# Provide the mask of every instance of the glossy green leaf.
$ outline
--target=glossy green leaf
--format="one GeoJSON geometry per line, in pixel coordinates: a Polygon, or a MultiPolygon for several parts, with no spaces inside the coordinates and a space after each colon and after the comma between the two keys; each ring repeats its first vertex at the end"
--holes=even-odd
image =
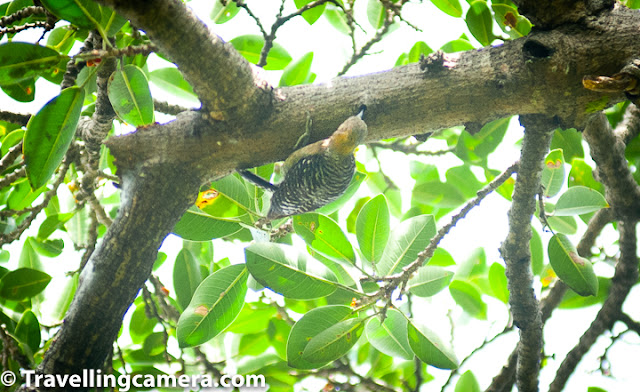
{"type": "Polygon", "coordinates": [[[508,34],[513,39],[528,35],[532,26],[528,19],[521,15],[519,13],[516,8],[508,4],[497,4],[493,1],[491,7],[495,14],[495,19],[502,30],[508,34]]]}
{"type": "Polygon", "coordinates": [[[380,1],[376,0],[369,0],[367,7],[367,14],[368,20],[371,26],[376,30],[381,28],[384,24],[386,17],[386,10],[380,1]]]}
{"type": "Polygon", "coordinates": [[[42,4],[53,14],[60,19],[63,19],[78,27],[92,29],[99,25],[99,21],[101,20],[101,11],[98,4],[91,0],[41,0],[42,4]]]}
{"type": "Polygon", "coordinates": [[[570,188],[560,196],[555,207],[554,216],[566,216],[579,215],[599,210],[602,208],[608,208],[609,206],[603,195],[597,191],[583,186],[575,186],[570,188]]]}
{"type": "Polygon", "coordinates": [[[178,304],[184,309],[189,305],[191,299],[202,279],[199,262],[189,250],[184,248],[177,254],[173,270],[173,283],[176,294],[178,304]]]}
{"type": "Polygon", "coordinates": [[[51,276],[41,271],[28,268],[19,268],[4,274],[0,280],[0,297],[10,300],[15,300],[19,301],[28,298],[33,297],[44,290],[51,280],[51,276]]]}
{"type": "Polygon", "coordinates": [[[180,347],[194,346],[199,345],[215,337],[233,322],[242,309],[247,289],[248,272],[243,264],[229,266],[217,271],[207,277],[197,288],[188,307],[182,314],[178,322],[176,334],[180,347]]]}
{"type": "Polygon", "coordinates": [[[35,78],[23,80],[15,84],[9,84],[1,86],[2,91],[9,96],[15,100],[19,102],[32,102],[35,97],[35,78]]]}
{"type": "Polygon", "coordinates": [[[35,251],[39,254],[48,257],[56,257],[60,255],[64,248],[64,242],[62,239],[46,240],[42,240],[35,238],[30,237],[30,241],[35,251]]]}
{"type": "Polygon", "coordinates": [[[434,182],[417,183],[412,192],[412,205],[419,205],[421,204],[432,207],[447,208],[455,208],[465,203],[467,199],[458,188],[451,184],[445,183],[438,181],[432,181],[434,182]]]}
{"type": "Polygon", "coordinates": [[[428,265],[418,269],[417,274],[412,277],[408,282],[407,286],[411,293],[420,297],[429,297],[435,295],[443,289],[448,286],[453,276],[453,272],[447,270],[441,267],[428,265]]]}
{"type": "Polygon", "coordinates": [[[491,266],[488,273],[489,283],[494,297],[495,297],[504,303],[508,304],[509,297],[508,284],[505,272],[505,267],[499,263],[495,262],[491,266]]]}
{"type": "Polygon", "coordinates": [[[593,169],[581,158],[574,158],[571,164],[571,169],[569,175],[569,188],[577,186],[584,186],[596,190],[601,193],[604,193],[604,186],[598,181],[594,178],[593,173],[593,169]]]}
{"type": "Polygon", "coordinates": [[[44,186],[62,161],[73,139],[82,108],[84,97],[84,90],[78,87],[71,87],[64,90],[56,97],[44,105],[36,115],[31,118],[28,124],[23,147],[28,178],[33,190],[44,186]]]}
{"type": "Polygon", "coordinates": [[[564,160],[562,149],[557,149],[550,152],[545,159],[543,171],[542,170],[541,184],[544,188],[544,195],[548,197],[553,197],[559,192],[564,184],[565,177],[564,160]]]}
{"type": "Polygon", "coordinates": [[[40,324],[35,314],[31,310],[27,310],[22,315],[14,331],[14,336],[20,341],[26,344],[30,349],[33,354],[39,349],[41,339],[40,324]]]}
{"type": "Polygon", "coordinates": [[[582,144],[582,133],[577,131],[578,130],[572,128],[564,130],[557,129],[552,137],[550,149],[552,150],[557,149],[562,149],[564,156],[564,162],[571,162],[575,158],[584,158],[584,150],[582,144]]]}
{"type": "Polygon", "coordinates": [[[47,238],[57,230],[63,228],[65,223],[69,221],[73,216],[76,212],[68,212],[66,213],[54,214],[50,215],[44,220],[40,226],[38,231],[37,238],[43,240],[47,238]]]}
{"type": "Polygon", "coordinates": [[[378,275],[383,276],[395,273],[401,272],[404,267],[415,261],[419,253],[426,248],[430,240],[436,233],[435,218],[431,215],[421,215],[409,219],[399,224],[393,231],[378,266],[378,275]]]}
{"type": "Polygon", "coordinates": [[[337,359],[345,355],[358,340],[364,329],[364,320],[356,318],[351,318],[341,321],[321,332],[312,338],[306,346],[302,355],[302,359],[309,361],[329,362],[337,359]]]}
{"type": "Polygon", "coordinates": [[[192,207],[188,209],[175,226],[172,232],[182,238],[187,240],[196,241],[208,241],[217,238],[222,238],[236,233],[243,228],[239,223],[227,221],[215,218],[192,205],[192,207]]]}
{"type": "Polygon", "coordinates": [[[572,309],[583,308],[603,303],[609,295],[611,284],[611,279],[609,278],[597,276],[598,284],[597,295],[583,296],[578,294],[572,290],[567,290],[564,295],[561,302],[557,307],[564,309],[572,309]]]}
{"type": "Polygon", "coordinates": [[[43,270],[44,268],[40,258],[33,245],[35,242],[32,237],[28,237],[24,242],[22,248],[18,264],[18,268],[27,268],[35,270],[43,270]]]}
{"type": "Polygon", "coordinates": [[[109,79],[108,86],[108,96],[115,112],[122,121],[137,127],[150,124],[154,122],[154,106],[146,76],[142,70],[135,65],[129,64],[122,69],[113,73],[109,79]]]}
{"type": "Polygon", "coordinates": [[[293,327],[287,341],[287,361],[289,366],[299,369],[315,369],[323,366],[330,361],[313,358],[305,358],[303,356],[311,340],[332,327],[343,321],[348,320],[353,318],[352,310],[349,306],[335,305],[331,305],[313,309],[306,313],[293,327]]]}
{"type": "Polygon", "coordinates": [[[117,33],[125,26],[128,21],[122,16],[108,7],[104,6],[101,7],[102,13],[100,21],[100,25],[102,26],[105,31],[107,36],[112,37],[117,33]]]}
{"type": "Polygon", "coordinates": [[[277,310],[274,306],[258,302],[259,303],[247,303],[233,323],[229,327],[227,331],[239,334],[255,334],[266,330],[271,319],[276,317],[277,310]]]}
{"type": "MultiPolygon", "coordinates": [[[[240,52],[246,60],[254,64],[258,63],[260,59],[260,54],[264,44],[264,40],[262,36],[258,35],[244,35],[234,38],[230,42],[238,52],[240,52]]],[[[267,70],[282,70],[290,63],[292,59],[288,52],[280,45],[274,42],[272,47],[267,57],[267,62],[263,69],[267,70]]]]}
{"type": "Polygon", "coordinates": [[[313,60],[314,54],[313,52],[308,52],[295,61],[290,63],[284,70],[279,83],[280,86],[291,86],[309,83],[309,79],[311,74],[311,65],[313,60]]]}
{"type": "Polygon", "coordinates": [[[329,3],[324,13],[325,16],[331,25],[339,32],[346,35],[349,35],[351,31],[347,18],[342,10],[334,5],[329,3]]]}
{"type": "Polygon", "coordinates": [[[431,0],[432,3],[439,9],[445,13],[451,16],[458,18],[462,16],[462,8],[458,0],[431,0]]]}
{"type": "Polygon", "coordinates": [[[214,182],[211,185],[211,190],[208,194],[209,196],[203,199],[201,194],[198,198],[197,205],[201,206],[201,209],[208,214],[216,218],[234,221],[243,220],[248,222],[251,218],[247,216],[253,208],[252,202],[247,189],[244,184],[238,177],[231,175],[214,182]]]}
{"type": "Polygon", "coordinates": [[[216,1],[210,14],[210,17],[213,22],[217,24],[222,24],[227,22],[237,15],[240,9],[235,1],[231,1],[227,2],[227,4],[223,6],[222,2],[216,1]]]}
{"type": "Polygon", "coordinates": [[[166,344],[167,344],[165,336],[163,332],[155,332],[148,335],[145,339],[143,343],[142,348],[145,354],[149,356],[156,356],[162,354],[166,349],[166,344]]]}
{"type": "Polygon", "coordinates": [[[482,391],[477,380],[471,370],[468,370],[460,376],[456,384],[454,392],[480,392],[482,391]]]}
{"type": "Polygon", "coordinates": [[[465,20],[471,34],[484,46],[488,46],[493,41],[495,37],[493,33],[493,19],[489,8],[486,1],[482,0],[478,0],[472,2],[466,16],[465,20]]]}
{"type": "Polygon", "coordinates": [[[288,245],[261,242],[252,244],[245,248],[246,264],[251,274],[259,283],[288,298],[307,300],[327,296],[335,291],[337,278],[334,273],[317,260],[310,258],[288,245]]]}
{"type": "Polygon", "coordinates": [[[577,293],[583,296],[594,295],[598,294],[598,281],[590,261],[578,255],[576,248],[564,234],[556,234],[550,240],[548,246],[548,253],[551,266],[558,277],[573,290],[577,293]]]}
{"type": "Polygon", "coordinates": [[[389,309],[382,324],[379,318],[375,317],[371,318],[366,324],[365,331],[367,339],[375,348],[383,353],[393,357],[398,357],[409,360],[414,359],[414,354],[409,344],[407,336],[407,326],[408,322],[405,316],[399,311],[395,309],[389,309]]]}
{"type": "Polygon", "coordinates": [[[428,262],[428,266],[437,266],[444,267],[449,266],[457,264],[456,263],[452,256],[444,248],[438,247],[431,258],[428,262]]]}
{"type": "Polygon", "coordinates": [[[423,41],[417,41],[410,50],[408,56],[408,63],[415,63],[420,61],[421,56],[427,56],[434,51],[423,41]]]}
{"type": "Polygon", "coordinates": [[[456,146],[455,153],[458,157],[464,161],[476,164],[480,163],[491,153],[495,150],[502,140],[506,132],[510,121],[510,117],[495,120],[483,126],[479,133],[472,135],[467,132],[463,132],[460,137],[456,146]]]}
{"type": "Polygon", "coordinates": [[[390,217],[388,205],[384,194],[380,194],[366,203],[362,208],[359,213],[356,220],[356,235],[361,252],[367,260],[373,263],[378,262],[381,258],[388,241],[390,233],[390,217]]]}
{"type": "MultiPolygon", "coordinates": [[[[180,72],[177,68],[167,67],[168,68],[163,68],[152,71],[149,75],[149,80],[154,84],[169,93],[178,97],[192,101],[197,100],[197,98],[190,84],[185,80],[180,72]]],[[[231,5],[236,3],[230,2],[231,5]]]]}
{"type": "Polygon", "coordinates": [[[0,45],[0,86],[5,86],[14,85],[19,82],[31,80],[57,65],[63,59],[68,59],[68,56],[60,55],[57,51],[50,48],[33,44],[21,42],[9,42],[0,45]]]}
{"type": "Polygon", "coordinates": [[[453,186],[463,194],[465,198],[470,199],[476,196],[478,192],[484,185],[480,182],[472,171],[470,166],[465,164],[465,165],[453,167],[447,170],[445,175],[446,179],[446,183],[453,186]]]}
{"type": "MultiPolygon", "coordinates": [[[[302,17],[306,20],[309,25],[313,25],[322,15],[326,7],[327,3],[324,3],[320,5],[310,9],[302,13],[302,17]]],[[[295,5],[299,9],[308,4],[313,2],[315,0],[294,0],[295,5]]]]}
{"type": "Polygon", "coordinates": [[[458,40],[453,40],[446,43],[440,48],[443,52],[448,53],[462,52],[464,51],[473,50],[474,46],[466,39],[456,39],[458,40]]]}
{"type": "Polygon", "coordinates": [[[570,235],[577,233],[577,224],[575,218],[571,216],[547,216],[547,222],[553,231],[570,235]]]}
{"type": "Polygon", "coordinates": [[[145,338],[152,333],[155,326],[158,322],[157,318],[151,319],[147,317],[147,313],[145,309],[145,304],[140,304],[142,305],[138,305],[132,315],[131,320],[129,324],[129,330],[132,341],[136,344],[140,344],[144,342],[145,338]]]}
{"type": "Polygon", "coordinates": [[[540,275],[542,272],[544,264],[544,252],[542,240],[539,234],[536,229],[532,227],[532,237],[530,241],[531,265],[532,271],[534,275],[540,275]]]}
{"type": "Polygon", "coordinates": [[[25,131],[21,129],[16,124],[16,129],[11,129],[15,124],[5,123],[5,126],[0,126],[0,131],[5,131],[4,134],[5,135],[1,142],[0,153],[3,156],[7,154],[10,148],[16,145],[23,140],[25,131]]]}
{"type": "Polygon", "coordinates": [[[409,344],[416,356],[422,361],[428,364],[441,369],[454,369],[458,367],[458,361],[452,349],[444,344],[442,340],[433,332],[423,325],[415,325],[411,320],[408,324],[408,336],[409,344]]]}
{"type": "Polygon", "coordinates": [[[457,304],[463,308],[468,314],[476,318],[483,320],[487,319],[487,304],[482,300],[480,291],[472,284],[468,282],[460,280],[454,280],[449,284],[449,288],[451,295],[457,304]]]}
{"type": "Polygon", "coordinates": [[[345,234],[335,221],[325,215],[314,213],[308,213],[300,215],[293,216],[293,227],[296,233],[313,249],[325,256],[339,261],[343,261],[354,264],[356,260],[354,251],[348,239],[345,234]]]}

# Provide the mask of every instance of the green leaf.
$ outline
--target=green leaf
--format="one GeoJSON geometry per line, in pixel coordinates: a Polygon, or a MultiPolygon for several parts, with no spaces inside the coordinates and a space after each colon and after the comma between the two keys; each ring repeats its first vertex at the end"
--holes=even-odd
{"type": "Polygon", "coordinates": [[[489,46],[495,37],[493,33],[493,19],[490,10],[485,0],[478,0],[471,3],[465,19],[470,32],[483,46],[489,46]]]}
{"type": "Polygon", "coordinates": [[[378,262],[381,258],[388,241],[390,233],[390,217],[388,205],[383,193],[370,200],[361,208],[356,220],[356,236],[362,253],[367,260],[373,263],[378,262]]]}
{"type": "Polygon", "coordinates": [[[142,70],[135,65],[129,64],[122,69],[114,72],[109,79],[108,86],[108,96],[115,112],[122,121],[137,127],[150,124],[154,122],[154,106],[146,76],[142,70]]]}
{"type": "Polygon", "coordinates": [[[608,208],[609,206],[603,195],[597,191],[583,186],[575,186],[570,188],[560,196],[555,207],[554,216],[566,216],[579,215],[600,210],[602,208],[608,208]]]}
{"type": "Polygon", "coordinates": [[[573,128],[564,130],[558,129],[555,131],[551,141],[550,150],[558,149],[562,149],[564,156],[564,162],[571,162],[575,158],[584,158],[584,150],[582,144],[582,133],[573,128]]]}
{"type": "Polygon", "coordinates": [[[601,193],[604,193],[604,186],[594,178],[593,173],[593,169],[581,158],[574,158],[571,164],[571,169],[569,175],[569,188],[577,186],[585,186],[592,189],[596,190],[601,193]]]}
{"type": "Polygon", "coordinates": [[[455,388],[455,392],[481,392],[479,384],[472,371],[468,370],[460,376],[455,388]]]}
{"type": "Polygon", "coordinates": [[[548,216],[547,221],[552,230],[562,233],[570,235],[577,233],[577,224],[575,218],[571,216],[548,216]]]}
{"type": "Polygon", "coordinates": [[[31,80],[57,65],[63,59],[68,59],[68,56],[60,55],[57,51],[47,47],[21,42],[9,42],[0,45],[0,86],[14,85],[19,82],[31,80]]]}
{"type": "Polygon", "coordinates": [[[349,26],[348,20],[343,11],[339,8],[332,4],[328,4],[328,6],[325,11],[324,14],[327,19],[332,26],[339,32],[346,35],[350,35],[351,29],[349,26]]]}
{"type": "Polygon", "coordinates": [[[14,336],[21,342],[27,345],[30,349],[33,354],[39,349],[41,338],[40,325],[36,316],[31,310],[27,310],[22,315],[14,331],[14,336]]]}
{"type": "Polygon", "coordinates": [[[401,223],[393,231],[390,239],[385,249],[378,267],[379,276],[383,276],[396,273],[401,272],[404,267],[415,261],[419,253],[426,248],[430,240],[436,233],[435,218],[431,215],[421,215],[409,219],[401,223]]]}
{"type": "Polygon", "coordinates": [[[92,29],[99,25],[98,23],[101,19],[101,11],[99,5],[91,0],[41,0],[42,4],[53,14],[60,19],[66,20],[78,27],[92,29]]]}
{"type": "Polygon", "coordinates": [[[227,331],[239,334],[255,334],[266,330],[271,319],[276,317],[277,310],[274,306],[258,302],[256,303],[247,303],[233,323],[229,327],[227,331]]]}
{"type": "Polygon", "coordinates": [[[440,48],[443,52],[448,53],[462,52],[464,51],[473,50],[474,46],[466,39],[456,39],[458,40],[453,40],[446,43],[440,48]]]}
{"type": "Polygon", "coordinates": [[[408,56],[408,63],[415,63],[419,61],[422,55],[426,56],[433,52],[433,51],[426,43],[422,41],[417,41],[410,50],[408,56]]]}
{"type": "Polygon", "coordinates": [[[377,30],[381,28],[384,24],[386,16],[386,10],[380,1],[376,0],[369,0],[367,7],[367,14],[368,20],[370,24],[373,28],[377,30]]]}
{"type": "Polygon", "coordinates": [[[597,277],[598,285],[597,294],[594,296],[582,296],[571,290],[567,290],[564,295],[561,302],[557,307],[564,309],[572,309],[583,308],[603,303],[609,295],[611,284],[611,278],[597,277]]]}
{"type": "Polygon", "coordinates": [[[481,164],[489,154],[493,152],[501,142],[506,132],[510,121],[510,117],[498,119],[484,125],[478,133],[472,135],[467,132],[463,132],[460,137],[456,146],[455,153],[458,157],[464,161],[476,164],[481,164]]]}
{"type": "MultiPolygon", "coordinates": [[[[262,36],[258,35],[244,35],[234,38],[230,42],[238,52],[240,52],[246,60],[254,64],[258,63],[260,59],[260,54],[264,44],[264,40],[262,36]]],[[[286,50],[280,45],[274,42],[272,48],[269,52],[266,65],[264,67],[265,70],[282,70],[289,64],[292,59],[286,50]]]]}
{"type": "Polygon", "coordinates": [[[314,54],[313,52],[308,52],[297,60],[289,64],[284,70],[279,83],[280,86],[291,86],[309,83],[311,72],[310,72],[314,54]]]}
{"type": "Polygon", "coordinates": [[[314,213],[308,213],[300,215],[293,216],[293,227],[296,233],[313,249],[325,256],[338,261],[344,261],[354,265],[356,260],[354,251],[348,239],[345,234],[335,221],[325,215],[314,213]]]}
{"type": "Polygon", "coordinates": [[[316,369],[322,367],[331,360],[322,360],[312,357],[305,357],[304,354],[311,340],[342,321],[352,319],[353,316],[351,307],[339,305],[332,305],[313,309],[307,313],[299,320],[294,325],[287,341],[287,361],[289,366],[299,369],[316,369]]]}
{"type": "Polygon", "coordinates": [[[236,233],[243,228],[239,223],[227,221],[215,218],[196,207],[193,206],[188,209],[175,226],[172,232],[182,238],[191,241],[209,241],[216,238],[222,238],[236,233]]]}
{"type": "Polygon", "coordinates": [[[35,296],[44,290],[51,280],[51,276],[41,271],[28,268],[19,268],[4,274],[0,280],[0,297],[10,300],[20,301],[35,296]]]}
{"type": "Polygon", "coordinates": [[[78,87],[71,87],[64,90],[56,97],[44,105],[36,115],[31,118],[27,126],[23,148],[28,178],[32,188],[36,189],[45,185],[62,161],[73,139],[78,121],[80,116],[84,99],[84,90],[78,87]]]}
{"type": "Polygon", "coordinates": [[[38,231],[37,238],[43,240],[47,238],[57,230],[64,227],[64,224],[70,220],[76,212],[68,212],[66,213],[62,213],[49,215],[43,222],[40,226],[38,231]]]}
{"type": "Polygon", "coordinates": [[[529,244],[530,245],[531,261],[531,266],[533,274],[539,276],[542,272],[544,264],[544,251],[541,237],[540,236],[536,229],[532,227],[532,237],[529,244]]]}
{"type": "MultiPolygon", "coordinates": [[[[326,7],[327,3],[324,3],[316,7],[310,9],[302,13],[302,17],[306,20],[309,25],[313,25],[320,17],[323,13],[326,7]]],[[[315,0],[294,0],[295,5],[299,9],[308,4],[313,2],[315,0]]]]}
{"type": "MultiPolygon", "coordinates": [[[[165,91],[171,94],[181,98],[193,101],[198,100],[191,86],[183,77],[181,73],[177,68],[169,67],[166,68],[158,69],[151,72],[150,71],[149,78],[151,82],[165,91]]],[[[236,4],[231,2],[228,4],[236,4]]]]}
{"type": "Polygon", "coordinates": [[[364,320],[356,318],[352,318],[341,321],[318,334],[311,339],[303,351],[302,358],[306,360],[328,362],[338,359],[348,352],[358,340],[364,329],[364,320]]]}
{"type": "Polygon", "coordinates": [[[19,102],[32,102],[35,97],[35,78],[23,80],[15,84],[1,86],[3,92],[15,100],[19,102]]]}
{"type": "Polygon", "coordinates": [[[210,17],[213,22],[217,24],[222,24],[227,22],[237,15],[240,9],[235,1],[231,1],[227,2],[227,5],[223,5],[220,1],[216,1],[210,14],[210,17]]]}
{"type": "Polygon", "coordinates": [[[410,346],[417,357],[422,361],[428,364],[441,369],[454,369],[458,367],[458,361],[452,349],[446,346],[436,334],[423,325],[415,325],[411,320],[408,324],[408,338],[410,346]]]}
{"type": "Polygon", "coordinates": [[[467,199],[465,197],[458,188],[451,184],[445,183],[438,181],[432,181],[434,182],[417,183],[412,192],[412,205],[420,205],[420,204],[432,207],[447,208],[455,208],[465,203],[467,199]]]}
{"type": "Polygon", "coordinates": [[[125,26],[128,21],[122,16],[108,7],[104,6],[101,7],[102,13],[101,17],[100,24],[105,31],[108,37],[113,37],[125,26]]]}
{"type": "Polygon", "coordinates": [[[218,335],[233,322],[242,309],[247,289],[248,272],[243,264],[229,266],[217,271],[206,278],[197,288],[188,307],[182,314],[178,322],[176,334],[180,347],[194,346],[202,344],[218,335]]]}
{"type": "Polygon", "coordinates": [[[477,195],[477,191],[481,189],[483,185],[471,170],[469,165],[465,164],[465,165],[453,167],[447,170],[445,175],[446,179],[446,183],[453,186],[463,194],[465,198],[470,199],[477,195]]]}
{"type": "Polygon", "coordinates": [[[408,322],[405,316],[399,311],[395,309],[389,309],[382,324],[379,318],[375,317],[371,318],[367,323],[365,330],[366,336],[369,342],[378,350],[387,355],[394,357],[398,357],[409,360],[414,359],[414,354],[409,344],[407,336],[407,326],[408,322]]]}
{"type": "Polygon", "coordinates": [[[421,297],[429,297],[436,294],[446,287],[447,287],[453,276],[453,272],[447,270],[441,267],[427,265],[418,269],[417,274],[408,281],[408,288],[412,294],[421,297]]]}
{"type": "Polygon", "coordinates": [[[212,183],[210,190],[204,192],[199,195],[196,203],[203,211],[212,216],[221,219],[233,221],[243,220],[248,222],[251,219],[248,217],[249,211],[253,209],[252,201],[244,184],[237,176],[230,175],[212,183]]]}
{"type": "Polygon", "coordinates": [[[300,253],[293,247],[281,244],[271,243],[254,243],[245,248],[246,264],[251,274],[259,283],[288,298],[305,300],[319,298],[329,295],[335,291],[337,278],[334,273],[321,263],[300,253]]]}
{"type": "Polygon", "coordinates": [[[542,170],[541,184],[544,188],[544,195],[548,197],[553,197],[560,191],[564,183],[565,175],[563,153],[561,149],[557,149],[550,152],[545,159],[543,171],[542,170]]]}
{"type": "Polygon", "coordinates": [[[457,304],[461,306],[465,312],[478,319],[485,320],[487,319],[487,305],[483,301],[479,290],[472,284],[468,282],[460,280],[454,280],[450,283],[449,288],[451,295],[457,304]]]}
{"type": "Polygon", "coordinates": [[[577,293],[583,296],[594,295],[598,294],[598,281],[590,261],[578,255],[576,248],[564,234],[556,234],[550,240],[548,246],[548,253],[551,266],[558,277],[573,290],[577,293]]]}
{"type": "Polygon", "coordinates": [[[183,248],[177,255],[173,270],[173,283],[176,294],[178,304],[184,309],[189,305],[191,299],[202,279],[199,263],[192,253],[187,249],[183,248]]]}
{"type": "Polygon", "coordinates": [[[133,343],[138,344],[143,343],[146,337],[152,333],[155,326],[158,322],[157,318],[151,319],[147,317],[147,313],[145,309],[145,304],[140,304],[142,305],[138,305],[132,315],[131,320],[129,324],[129,330],[131,338],[133,343]]]}
{"type": "Polygon", "coordinates": [[[148,335],[144,340],[142,347],[144,353],[149,356],[154,356],[162,354],[166,349],[166,345],[167,345],[165,336],[163,332],[156,332],[148,335]]]}
{"type": "Polygon", "coordinates": [[[451,16],[458,18],[462,16],[462,8],[458,0],[431,0],[432,3],[439,9],[445,13],[451,16]]]}
{"type": "Polygon", "coordinates": [[[506,304],[508,304],[509,297],[508,284],[505,272],[505,267],[499,263],[495,262],[491,266],[488,273],[489,283],[494,296],[501,301],[506,304]]]}

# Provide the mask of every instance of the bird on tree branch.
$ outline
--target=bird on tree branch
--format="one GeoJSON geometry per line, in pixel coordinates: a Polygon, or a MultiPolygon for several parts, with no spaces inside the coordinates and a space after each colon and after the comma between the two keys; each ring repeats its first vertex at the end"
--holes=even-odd
{"type": "MultiPolygon", "coordinates": [[[[367,135],[367,126],[362,118],[366,108],[363,104],[359,113],[346,119],[330,137],[305,146],[294,151],[285,161],[283,167],[284,180],[277,184],[273,184],[249,171],[241,170],[240,175],[257,185],[273,192],[270,208],[265,220],[270,221],[280,218],[312,211],[325,205],[335,200],[345,192],[351,181],[355,172],[355,161],[354,154],[356,147],[362,143],[367,135]]],[[[296,147],[308,137],[310,120],[308,120],[306,132],[300,139],[296,147]]]]}

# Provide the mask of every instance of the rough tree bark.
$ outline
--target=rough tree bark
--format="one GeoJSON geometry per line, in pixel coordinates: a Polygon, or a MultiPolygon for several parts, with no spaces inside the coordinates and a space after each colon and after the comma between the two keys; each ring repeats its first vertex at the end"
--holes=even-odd
{"type": "MultiPolygon", "coordinates": [[[[542,114],[561,127],[582,129],[591,114],[625,98],[621,93],[605,96],[583,89],[581,81],[584,75],[610,75],[618,72],[640,52],[640,42],[637,38],[640,13],[618,6],[611,1],[577,1],[549,2],[516,1],[525,15],[539,25],[528,36],[502,45],[469,52],[443,55],[443,65],[424,67],[414,64],[370,75],[337,79],[328,84],[275,89],[267,85],[233,48],[214,35],[177,0],[137,1],[99,0],[114,9],[148,34],[161,51],[176,63],[201,100],[203,109],[182,114],[176,121],[139,130],[133,134],[109,139],[106,143],[116,158],[122,180],[122,205],[117,217],[83,271],[79,288],[64,324],[46,354],[39,372],[72,374],[88,368],[100,368],[110,353],[125,312],[149,274],[163,239],[194,199],[199,183],[228,174],[239,167],[251,167],[284,159],[291,151],[304,126],[307,112],[313,117],[312,141],[326,137],[361,104],[366,104],[369,141],[422,133],[436,129],[463,124],[472,130],[494,119],[507,116],[542,114]]],[[[535,384],[522,385],[523,390],[535,390],[535,384]]]]}

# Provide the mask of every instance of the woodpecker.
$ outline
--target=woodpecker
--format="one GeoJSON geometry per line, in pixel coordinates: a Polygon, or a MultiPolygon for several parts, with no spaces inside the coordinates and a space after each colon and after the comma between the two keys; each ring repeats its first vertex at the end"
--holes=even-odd
{"type": "Polygon", "coordinates": [[[242,176],[264,188],[273,191],[270,208],[266,218],[269,221],[280,218],[312,211],[325,205],[335,200],[345,192],[352,179],[355,172],[355,163],[354,152],[357,146],[361,144],[367,135],[367,125],[362,119],[365,108],[364,105],[360,112],[344,121],[334,133],[328,138],[305,146],[293,152],[285,161],[283,167],[284,179],[279,183],[275,185],[248,171],[239,171],[242,176]]]}

